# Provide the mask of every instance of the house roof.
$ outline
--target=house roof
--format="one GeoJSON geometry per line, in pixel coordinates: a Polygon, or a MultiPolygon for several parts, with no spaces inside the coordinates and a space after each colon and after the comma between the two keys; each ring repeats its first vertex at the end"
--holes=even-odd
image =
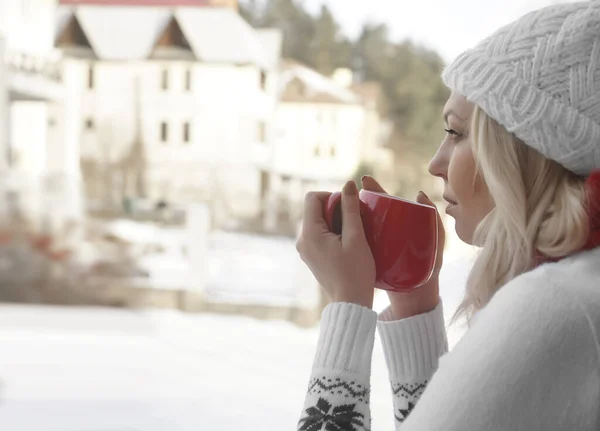
{"type": "Polygon", "coordinates": [[[359,96],[363,100],[364,104],[374,108],[378,110],[382,110],[384,103],[384,96],[382,87],[380,83],[372,81],[363,82],[352,85],[350,89],[359,96]]]}
{"type": "Polygon", "coordinates": [[[334,80],[319,73],[303,65],[293,61],[286,60],[281,67],[280,88],[280,97],[282,101],[297,102],[330,103],[357,104],[361,104],[361,98],[349,89],[339,85],[334,80]],[[292,90],[292,84],[300,82],[303,87],[302,95],[292,90]]]}
{"type": "Polygon", "coordinates": [[[178,8],[174,10],[174,14],[196,55],[200,60],[212,62],[241,63],[252,63],[268,68],[266,47],[263,47],[256,31],[234,11],[224,8],[178,8]]]}
{"type": "Polygon", "coordinates": [[[274,35],[269,35],[270,39],[263,37],[234,11],[226,8],[203,8],[187,7],[167,8],[163,7],[119,6],[112,7],[104,6],[60,6],[56,16],[57,38],[73,16],[77,20],[89,41],[97,58],[104,60],[120,61],[146,59],[150,57],[158,39],[172,19],[176,20],[189,43],[196,58],[200,61],[213,63],[254,64],[269,70],[273,69],[277,62],[273,59],[279,56],[281,40],[277,46],[274,35]]]}
{"type": "Polygon", "coordinates": [[[54,33],[55,41],[61,35],[65,28],[68,24],[73,16],[73,7],[58,7],[55,17],[55,24],[54,33]]]}
{"type": "Polygon", "coordinates": [[[151,7],[141,9],[137,7],[120,7],[116,8],[97,6],[87,6],[75,8],[75,15],[98,58],[109,60],[119,60],[140,59],[149,57],[157,40],[170,20],[171,14],[165,8],[151,7]]]}

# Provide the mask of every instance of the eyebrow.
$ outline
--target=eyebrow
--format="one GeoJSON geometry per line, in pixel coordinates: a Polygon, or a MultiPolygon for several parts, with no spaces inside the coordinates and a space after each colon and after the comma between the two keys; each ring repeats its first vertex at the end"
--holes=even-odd
{"type": "Polygon", "coordinates": [[[458,118],[460,121],[464,122],[466,121],[453,110],[451,109],[447,111],[443,114],[443,116],[444,122],[447,123],[448,122],[448,118],[451,114],[452,115],[458,118]]]}

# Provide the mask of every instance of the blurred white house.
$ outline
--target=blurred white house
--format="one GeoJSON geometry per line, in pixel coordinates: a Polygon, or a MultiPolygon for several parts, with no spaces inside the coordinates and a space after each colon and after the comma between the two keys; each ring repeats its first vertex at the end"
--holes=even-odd
{"type": "Polygon", "coordinates": [[[231,219],[260,218],[269,161],[269,143],[277,96],[277,69],[282,41],[279,31],[252,29],[233,8],[221,7],[111,6],[62,6],[58,9],[55,31],[56,45],[64,54],[63,69],[66,85],[80,110],[81,157],[87,197],[93,202],[118,207],[127,198],[146,198],[152,201],[182,204],[207,202],[219,223],[231,219]]]}
{"type": "Polygon", "coordinates": [[[361,161],[363,171],[374,176],[383,187],[390,192],[394,190],[398,176],[394,173],[396,160],[393,150],[387,146],[393,127],[391,121],[385,117],[384,111],[385,97],[380,83],[374,82],[361,82],[352,84],[351,89],[361,98],[365,111],[365,121],[363,127],[361,161]]]}
{"type": "Polygon", "coordinates": [[[282,223],[294,225],[300,220],[304,195],[311,190],[339,191],[344,183],[353,177],[363,162],[373,162],[384,169],[393,163],[393,154],[382,147],[385,125],[382,121],[377,104],[378,90],[369,85],[354,86],[352,72],[345,69],[337,70],[333,77],[327,77],[297,62],[287,60],[282,63],[279,84],[279,102],[277,106],[275,120],[275,133],[271,158],[270,197],[269,213],[266,218],[268,228],[273,229],[282,223]]]}
{"type": "Polygon", "coordinates": [[[82,216],[79,174],[79,159],[72,111],[66,102],[66,95],[56,53],[53,47],[54,19],[56,8],[56,0],[1,0],[0,5],[0,191],[3,196],[3,202],[13,201],[13,205],[4,204],[0,206],[3,213],[15,209],[27,219],[37,225],[47,222],[63,222],[68,219],[78,219],[82,216]],[[53,112],[60,113],[62,127],[57,128],[53,112]],[[51,211],[54,220],[41,219],[51,211]]]}

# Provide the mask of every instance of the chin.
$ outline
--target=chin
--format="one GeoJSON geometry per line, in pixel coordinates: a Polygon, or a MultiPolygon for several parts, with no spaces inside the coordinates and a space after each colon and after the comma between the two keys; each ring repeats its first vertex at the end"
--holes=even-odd
{"type": "Polygon", "coordinates": [[[470,229],[465,229],[458,220],[456,220],[455,227],[455,231],[460,240],[469,245],[473,245],[473,231],[470,229]]]}

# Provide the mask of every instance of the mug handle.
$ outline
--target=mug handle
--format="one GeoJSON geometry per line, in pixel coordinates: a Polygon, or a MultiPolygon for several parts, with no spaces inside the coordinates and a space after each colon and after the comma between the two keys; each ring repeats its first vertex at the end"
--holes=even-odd
{"type": "Polygon", "coordinates": [[[331,194],[325,206],[324,213],[324,218],[331,232],[341,236],[342,230],[342,222],[341,203],[341,199],[342,195],[341,192],[336,192],[331,194]]]}

